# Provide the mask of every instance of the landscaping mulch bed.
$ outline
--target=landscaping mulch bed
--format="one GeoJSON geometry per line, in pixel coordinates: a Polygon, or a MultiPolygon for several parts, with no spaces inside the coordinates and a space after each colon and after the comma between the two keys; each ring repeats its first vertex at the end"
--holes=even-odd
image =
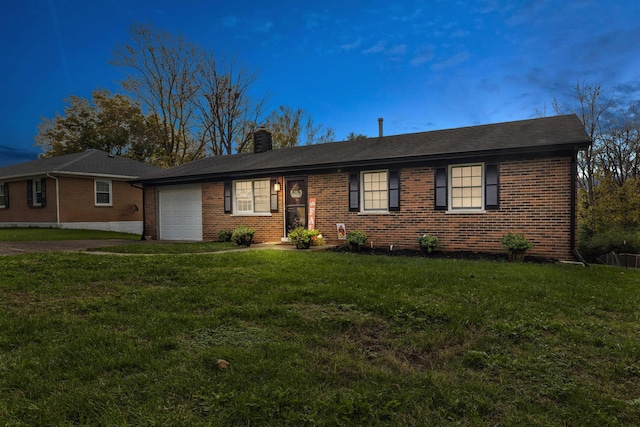
{"type": "MultiPolygon", "coordinates": [[[[377,255],[392,256],[417,257],[447,259],[481,260],[496,261],[508,261],[508,254],[501,254],[467,251],[435,251],[431,253],[423,252],[419,250],[407,249],[399,249],[391,250],[388,248],[374,248],[366,247],[355,253],[366,255],[377,255]]],[[[525,262],[536,263],[554,263],[558,260],[541,257],[529,256],[525,256],[525,262]]],[[[330,251],[339,252],[352,252],[348,245],[342,245],[329,249],[330,251]]]]}

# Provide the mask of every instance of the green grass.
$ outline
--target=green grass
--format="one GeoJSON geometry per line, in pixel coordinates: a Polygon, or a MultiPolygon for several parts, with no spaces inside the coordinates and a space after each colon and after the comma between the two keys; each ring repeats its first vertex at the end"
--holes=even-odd
{"type": "Polygon", "coordinates": [[[640,416],[640,272],[609,268],[373,256],[305,251],[250,250],[222,254],[133,257],[68,253],[11,256],[0,258],[0,425],[451,425],[636,425],[640,416]],[[218,358],[230,362],[228,370],[217,369],[218,358]]]}
{"type": "Polygon", "coordinates": [[[94,248],[89,248],[88,251],[92,251],[133,254],[178,254],[201,253],[209,253],[230,250],[239,249],[238,245],[234,243],[222,242],[205,242],[179,243],[155,242],[150,242],[133,245],[122,245],[94,248]]]}
{"type": "Polygon", "coordinates": [[[90,240],[113,239],[139,240],[141,236],[137,234],[90,230],[63,229],[43,228],[0,228],[0,242],[37,241],[66,240],[90,240]]]}

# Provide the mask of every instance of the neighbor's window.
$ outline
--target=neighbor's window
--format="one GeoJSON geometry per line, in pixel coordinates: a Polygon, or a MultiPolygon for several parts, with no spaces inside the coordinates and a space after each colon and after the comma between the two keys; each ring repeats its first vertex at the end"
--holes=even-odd
{"type": "Polygon", "coordinates": [[[107,180],[95,180],[95,202],[96,206],[112,206],[112,182],[107,180]]]}
{"type": "Polygon", "coordinates": [[[235,187],[235,213],[242,214],[267,213],[271,213],[270,196],[270,180],[257,180],[253,181],[238,181],[234,183],[235,187]]]}
{"type": "Polygon", "coordinates": [[[0,208],[6,208],[7,206],[7,197],[6,186],[7,184],[0,183],[0,208]]]}
{"type": "Polygon", "coordinates": [[[375,171],[373,172],[362,172],[362,195],[363,211],[388,211],[388,176],[387,171],[375,171]]]}
{"type": "Polygon", "coordinates": [[[41,206],[42,204],[42,181],[38,179],[34,179],[32,182],[33,190],[32,188],[33,194],[33,206],[41,206]]]}
{"type": "Polygon", "coordinates": [[[465,209],[483,209],[483,165],[478,164],[474,165],[450,166],[450,190],[451,203],[450,205],[452,210],[465,209]]]}

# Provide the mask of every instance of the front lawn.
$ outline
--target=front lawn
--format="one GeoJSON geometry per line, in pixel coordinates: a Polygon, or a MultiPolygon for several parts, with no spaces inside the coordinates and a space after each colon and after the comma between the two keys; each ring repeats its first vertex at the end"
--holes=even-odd
{"type": "Polygon", "coordinates": [[[394,257],[306,251],[248,250],[242,252],[139,257],[69,253],[10,256],[0,259],[0,425],[434,425],[635,425],[640,418],[640,272],[613,268],[394,257]]]}
{"type": "Polygon", "coordinates": [[[92,240],[115,239],[140,240],[141,236],[137,234],[111,232],[107,231],[87,230],[65,229],[41,228],[0,228],[0,242],[37,241],[72,240],[92,240]]]}
{"type": "Polygon", "coordinates": [[[89,248],[88,251],[99,252],[106,252],[132,254],[178,254],[201,253],[209,253],[229,250],[240,249],[236,243],[222,242],[186,242],[176,243],[160,241],[150,241],[135,245],[130,244],[111,246],[107,247],[89,248]]]}

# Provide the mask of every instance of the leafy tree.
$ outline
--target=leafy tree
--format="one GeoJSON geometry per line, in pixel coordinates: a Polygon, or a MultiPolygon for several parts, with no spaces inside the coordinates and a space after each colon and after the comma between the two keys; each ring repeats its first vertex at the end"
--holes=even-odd
{"type": "Polygon", "coordinates": [[[69,105],[65,109],[65,116],[57,115],[52,119],[42,117],[38,133],[34,139],[44,152],[40,157],[51,157],[66,154],[74,153],[96,148],[97,116],[95,109],[87,99],[75,96],[71,96],[64,101],[69,105]]]}
{"type": "Polygon", "coordinates": [[[555,99],[552,104],[556,114],[574,113],[578,116],[583,124],[592,144],[589,148],[581,153],[578,159],[579,177],[582,188],[586,189],[590,205],[594,202],[594,190],[596,185],[597,157],[603,145],[603,123],[605,114],[615,106],[613,98],[605,98],[600,84],[579,83],[578,81],[568,103],[562,103],[555,99]]]}
{"type": "Polygon", "coordinates": [[[360,133],[350,132],[346,139],[348,141],[356,140],[361,139],[365,139],[368,137],[365,135],[360,133]]]}
{"type": "Polygon", "coordinates": [[[618,100],[612,96],[605,96],[600,85],[578,83],[568,103],[552,102],[556,113],[575,112],[581,120],[592,142],[591,147],[579,156],[579,176],[580,184],[578,224],[583,247],[606,247],[599,243],[610,240],[610,236],[635,236],[640,228],[640,119],[636,105],[631,105],[624,109],[618,105],[618,100]]]}
{"type": "Polygon", "coordinates": [[[288,106],[280,106],[278,110],[274,111],[267,117],[265,126],[272,134],[274,148],[282,148],[303,145],[319,144],[329,142],[335,140],[335,134],[332,128],[315,125],[310,114],[301,108],[294,109],[288,106]]]}
{"type": "Polygon", "coordinates": [[[49,157],[85,151],[89,149],[99,149],[117,155],[124,155],[142,161],[153,162],[154,157],[153,153],[156,143],[153,132],[149,132],[150,123],[142,113],[141,107],[122,94],[112,94],[105,90],[97,90],[92,93],[92,100],[71,95],[66,101],[68,105],[65,109],[64,116],[59,115],[52,119],[43,118],[39,126],[39,131],[35,138],[36,143],[44,151],[40,157],[49,157]]]}

